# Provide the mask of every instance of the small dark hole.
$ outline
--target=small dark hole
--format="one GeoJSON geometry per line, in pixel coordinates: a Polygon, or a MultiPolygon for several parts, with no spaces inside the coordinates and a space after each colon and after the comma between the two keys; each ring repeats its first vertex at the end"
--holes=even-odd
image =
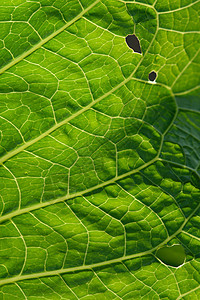
{"type": "Polygon", "coordinates": [[[134,35],[128,35],[126,38],[126,42],[129,47],[129,48],[133,49],[133,51],[141,54],[141,50],[140,43],[137,37],[135,36],[137,35],[132,34],[134,35]]]}
{"type": "Polygon", "coordinates": [[[149,80],[151,81],[155,81],[155,80],[157,76],[156,72],[153,71],[149,73],[149,80]]]}

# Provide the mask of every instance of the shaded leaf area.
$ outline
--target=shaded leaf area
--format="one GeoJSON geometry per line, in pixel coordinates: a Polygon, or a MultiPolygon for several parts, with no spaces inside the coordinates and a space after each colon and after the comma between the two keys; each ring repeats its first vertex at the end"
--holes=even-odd
{"type": "Polygon", "coordinates": [[[200,126],[199,119],[199,46],[198,23],[199,1],[187,1],[180,6],[180,1],[169,2],[145,0],[136,2],[111,0],[26,1],[20,0],[13,5],[13,1],[3,1],[0,8],[1,67],[0,78],[0,299],[134,299],[198,299],[200,295],[199,259],[200,233],[199,202],[200,198],[199,155],[200,126]],[[165,263],[156,256],[157,250],[166,246],[182,245],[187,259],[178,269],[165,263]],[[127,46],[125,37],[135,35],[138,39],[143,53],[135,52],[127,46]],[[153,70],[157,76],[156,81],[150,82],[147,77],[153,70]]]}

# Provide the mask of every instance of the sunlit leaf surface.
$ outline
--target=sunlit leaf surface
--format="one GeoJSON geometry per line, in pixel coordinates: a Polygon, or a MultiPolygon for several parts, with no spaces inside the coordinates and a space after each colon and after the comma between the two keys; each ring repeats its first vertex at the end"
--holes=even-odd
{"type": "Polygon", "coordinates": [[[199,19],[200,1],[186,0],[128,0],[2,0],[0,4],[0,216],[0,300],[45,299],[73,299],[95,300],[118,299],[128,300],[133,299],[200,299],[200,93],[199,82],[200,52],[199,19]],[[181,249],[182,258],[175,268],[158,251],[164,247],[175,260],[178,255],[175,249],[181,249]],[[132,35],[132,42],[127,38],[132,35]]]}

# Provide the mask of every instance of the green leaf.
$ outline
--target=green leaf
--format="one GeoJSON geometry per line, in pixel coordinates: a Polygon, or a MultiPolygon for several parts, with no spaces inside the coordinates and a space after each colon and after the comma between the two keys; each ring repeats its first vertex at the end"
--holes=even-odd
{"type": "Polygon", "coordinates": [[[2,0],[0,9],[0,216],[0,299],[8,300],[21,299],[92,299],[96,300],[111,299],[200,299],[200,293],[200,131],[200,108],[199,85],[200,45],[199,24],[200,1],[184,0],[180,1],[148,0],[129,1],[117,0],[14,0],[2,0]],[[126,36],[135,34],[142,52],[135,52],[126,44],[126,36]],[[177,262],[177,252],[173,249],[180,249],[185,258],[177,262]],[[149,81],[151,71],[157,74],[155,81],[149,81]],[[166,259],[165,255],[172,255],[174,261],[166,259]]]}

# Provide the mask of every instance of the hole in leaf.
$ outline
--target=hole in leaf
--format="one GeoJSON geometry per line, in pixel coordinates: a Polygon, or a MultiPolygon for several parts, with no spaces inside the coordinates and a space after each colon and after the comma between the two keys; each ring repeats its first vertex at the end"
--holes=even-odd
{"type": "Polygon", "coordinates": [[[183,264],[186,256],[185,253],[184,248],[180,245],[174,245],[170,247],[166,246],[161,248],[157,250],[156,256],[164,263],[171,266],[176,267],[177,267],[183,264]]]}
{"type": "Polygon", "coordinates": [[[156,77],[157,77],[157,73],[154,71],[153,71],[149,73],[149,80],[151,81],[155,81],[156,77]]]}
{"type": "Polygon", "coordinates": [[[129,48],[133,49],[133,51],[141,54],[141,50],[140,43],[137,37],[135,36],[137,35],[131,34],[133,35],[128,35],[126,38],[126,42],[129,47],[129,48]]]}

